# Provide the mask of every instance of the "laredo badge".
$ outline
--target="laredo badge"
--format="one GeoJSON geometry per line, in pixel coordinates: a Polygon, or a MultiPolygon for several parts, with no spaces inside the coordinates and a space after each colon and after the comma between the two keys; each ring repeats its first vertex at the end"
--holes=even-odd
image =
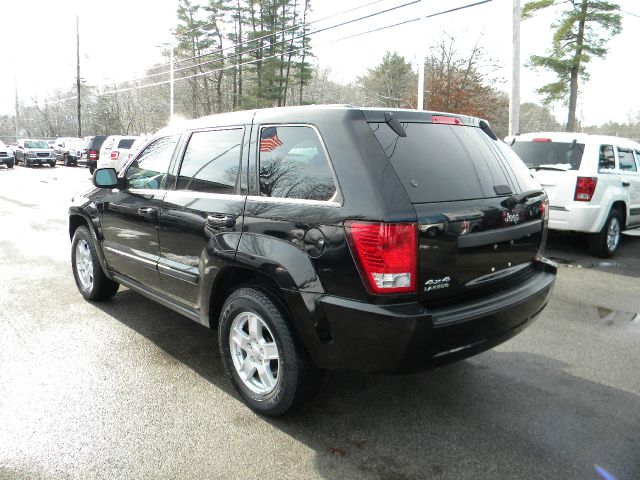
{"type": "Polygon", "coordinates": [[[424,292],[429,292],[442,289],[449,288],[451,279],[449,276],[438,279],[431,279],[425,282],[424,287],[424,292]]]}

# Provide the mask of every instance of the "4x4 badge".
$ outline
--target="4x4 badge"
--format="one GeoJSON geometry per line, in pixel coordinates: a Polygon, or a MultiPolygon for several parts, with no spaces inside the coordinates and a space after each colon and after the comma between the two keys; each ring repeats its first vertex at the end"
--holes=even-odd
{"type": "Polygon", "coordinates": [[[438,279],[431,279],[426,281],[424,285],[424,292],[429,292],[442,289],[449,288],[451,279],[449,276],[438,279]]]}

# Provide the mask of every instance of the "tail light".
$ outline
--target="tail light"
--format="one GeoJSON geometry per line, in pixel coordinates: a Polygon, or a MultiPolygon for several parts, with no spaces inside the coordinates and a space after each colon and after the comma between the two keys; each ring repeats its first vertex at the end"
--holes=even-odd
{"type": "Polygon", "coordinates": [[[417,263],[416,224],[396,224],[372,222],[346,221],[345,227],[350,247],[360,273],[365,280],[365,285],[370,293],[379,294],[416,292],[417,273],[416,269],[417,263]]]}
{"type": "Polygon", "coordinates": [[[93,160],[97,160],[98,158],[98,152],[95,150],[89,150],[88,155],[89,153],[89,159],[93,160]]]}
{"type": "Polygon", "coordinates": [[[540,208],[542,216],[544,221],[547,222],[549,218],[549,200],[547,196],[543,201],[540,208]]]}
{"type": "Polygon", "coordinates": [[[118,160],[119,156],[119,152],[117,151],[112,151],[110,157],[111,160],[118,160]]]}
{"type": "Polygon", "coordinates": [[[597,182],[597,177],[577,177],[577,181],[576,186],[574,200],[577,201],[591,201],[593,195],[595,191],[597,182]]]}

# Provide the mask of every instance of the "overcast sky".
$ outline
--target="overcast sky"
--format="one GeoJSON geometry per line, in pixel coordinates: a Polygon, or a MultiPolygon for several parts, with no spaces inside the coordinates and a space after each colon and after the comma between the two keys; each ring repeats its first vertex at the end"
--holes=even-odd
{"type": "MultiPolygon", "coordinates": [[[[0,79],[0,113],[13,113],[14,79],[8,72],[15,69],[19,96],[27,104],[34,95],[45,99],[57,88],[69,87],[75,83],[75,13],[80,15],[82,77],[91,85],[141,76],[149,65],[161,58],[159,44],[170,39],[169,30],[175,26],[177,0],[112,0],[108,2],[93,0],[22,0],[2,3],[3,32],[0,55],[4,62],[0,79]]],[[[426,0],[417,4],[315,35],[313,40],[315,60],[322,66],[330,68],[335,79],[346,83],[377,64],[386,51],[396,51],[415,63],[422,49],[435,44],[445,35],[451,35],[462,53],[468,52],[477,41],[503,67],[495,73],[505,80],[503,87],[508,92],[511,72],[511,28],[512,0],[494,0],[490,3],[428,20],[425,24],[415,23],[330,44],[332,40],[473,2],[470,0],[426,0]]],[[[622,122],[640,111],[640,97],[637,93],[636,51],[640,43],[640,17],[623,13],[623,32],[611,41],[607,59],[594,61],[590,66],[591,80],[581,88],[577,115],[587,124],[599,124],[610,120],[622,122]]],[[[554,11],[522,23],[522,62],[532,53],[543,53],[549,44],[554,11]]],[[[311,21],[369,3],[374,0],[312,0],[313,13],[311,21]]],[[[313,28],[320,28],[403,4],[410,0],[385,0],[317,24],[313,28]]],[[[534,90],[554,77],[522,67],[522,101],[540,101],[534,90]]],[[[640,0],[619,0],[622,9],[640,16],[640,0]]],[[[559,105],[555,110],[559,120],[564,121],[564,109],[559,105]]]]}

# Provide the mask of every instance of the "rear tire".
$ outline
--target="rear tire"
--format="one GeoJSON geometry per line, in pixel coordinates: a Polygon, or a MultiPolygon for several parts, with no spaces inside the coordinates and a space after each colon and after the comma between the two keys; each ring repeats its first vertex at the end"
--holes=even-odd
{"type": "Polygon", "coordinates": [[[244,402],[257,413],[272,416],[278,416],[301,404],[315,391],[315,387],[319,382],[320,371],[312,365],[304,350],[298,344],[293,329],[288,321],[286,313],[272,296],[258,289],[246,287],[233,291],[225,301],[220,315],[218,340],[224,368],[227,375],[244,402]]]}
{"type": "Polygon", "coordinates": [[[614,256],[618,249],[621,243],[622,217],[620,213],[617,209],[612,209],[609,214],[601,231],[590,235],[589,240],[589,245],[591,253],[596,256],[603,258],[610,258],[614,256]]]}
{"type": "Polygon", "coordinates": [[[99,262],[92,236],[86,226],[80,226],[75,230],[72,242],[72,267],[75,281],[78,289],[85,299],[98,301],[108,299],[114,296],[119,288],[119,284],[106,277],[99,262]]]}

